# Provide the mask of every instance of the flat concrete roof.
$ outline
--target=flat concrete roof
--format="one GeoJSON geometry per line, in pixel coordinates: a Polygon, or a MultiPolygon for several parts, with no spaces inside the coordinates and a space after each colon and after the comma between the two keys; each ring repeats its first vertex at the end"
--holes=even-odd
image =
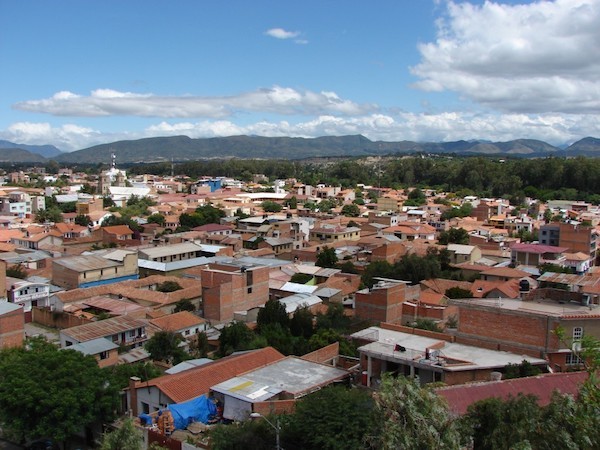
{"type": "Polygon", "coordinates": [[[568,316],[573,314],[593,317],[597,317],[600,313],[600,306],[597,305],[585,306],[577,302],[569,302],[561,303],[551,300],[546,300],[526,301],[511,299],[499,298],[501,299],[487,299],[449,300],[450,304],[462,306],[483,306],[505,310],[510,310],[556,317],[568,316]]]}
{"type": "Polygon", "coordinates": [[[298,397],[331,383],[348,375],[347,371],[330,366],[317,363],[291,356],[276,362],[215,385],[211,389],[240,399],[249,402],[261,401],[270,398],[280,392],[284,391],[298,397]]]}
{"type": "Polygon", "coordinates": [[[499,368],[511,364],[520,364],[524,360],[535,365],[547,364],[546,360],[525,355],[501,351],[491,350],[467,345],[442,341],[432,338],[375,327],[370,327],[351,335],[355,338],[376,340],[357,349],[362,353],[390,361],[403,362],[420,366],[436,367],[448,371],[459,371],[490,368],[499,368]],[[444,342],[444,346],[440,348],[438,356],[426,359],[425,350],[439,343],[444,342]],[[405,351],[396,351],[396,345],[404,347],[405,351]]]}

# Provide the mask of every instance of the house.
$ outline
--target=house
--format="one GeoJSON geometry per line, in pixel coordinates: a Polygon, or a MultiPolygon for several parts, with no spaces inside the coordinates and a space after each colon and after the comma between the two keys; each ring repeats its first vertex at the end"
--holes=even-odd
{"type": "Polygon", "coordinates": [[[580,366],[580,360],[573,355],[570,342],[578,342],[584,334],[600,338],[600,315],[597,311],[598,307],[586,304],[582,294],[555,289],[535,289],[525,301],[505,298],[485,299],[450,299],[449,303],[458,307],[457,322],[457,330],[454,334],[456,342],[519,353],[547,359],[554,371],[566,371],[580,366]],[[562,342],[555,333],[559,327],[563,329],[566,341],[562,342]]]}
{"type": "Polygon", "coordinates": [[[196,258],[207,257],[211,257],[217,255],[229,255],[230,249],[226,246],[198,244],[191,242],[182,242],[167,245],[163,245],[152,247],[143,248],[138,251],[139,258],[140,260],[164,263],[189,260],[196,258]]]}
{"type": "Polygon", "coordinates": [[[201,270],[200,276],[202,287],[202,294],[204,311],[203,315],[206,319],[220,322],[229,321],[234,318],[234,312],[245,311],[266,303],[269,297],[269,267],[242,263],[237,264],[233,261],[229,263],[210,263],[207,268],[201,270]]]}
{"type": "Polygon", "coordinates": [[[448,244],[447,249],[450,254],[450,264],[461,264],[466,262],[473,263],[481,259],[482,255],[481,250],[476,246],[470,245],[452,244],[448,244]]]}
{"type": "Polygon", "coordinates": [[[132,349],[138,347],[142,347],[147,340],[146,327],[146,323],[141,320],[133,318],[127,315],[117,317],[93,322],[64,329],[60,331],[60,341],[61,347],[68,347],[100,338],[106,339],[121,347],[132,349]]]}
{"type": "Polygon", "coordinates": [[[263,412],[265,408],[269,410],[281,411],[282,407],[291,411],[295,400],[348,377],[350,372],[329,365],[321,364],[293,356],[289,356],[264,366],[228,379],[211,387],[212,396],[223,404],[223,415],[225,419],[240,421],[248,419],[253,412],[263,412]],[[278,407],[277,402],[283,403],[278,407]]]}
{"type": "Polygon", "coordinates": [[[564,265],[565,261],[565,253],[568,248],[541,244],[519,243],[511,245],[511,261],[515,264],[538,266],[547,263],[558,265],[564,265]]]}
{"type": "Polygon", "coordinates": [[[25,338],[24,321],[24,315],[22,306],[7,302],[0,302],[0,349],[4,348],[21,347],[25,338]]]}
{"type": "Polygon", "coordinates": [[[558,223],[554,222],[549,224],[541,226],[539,234],[541,244],[546,244],[564,247],[571,253],[582,252],[588,254],[592,262],[596,260],[598,245],[598,232],[592,227],[574,223],[558,223]]]}
{"type": "Polygon", "coordinates": [[[50,307],[50,288],[49,284],[43,283],[36,283],[16,278],[6,277],[7,289],[7,293],[8,301],[14,304],[19,305],[23,308],[24,319],[27,324],[32,321],[32,307],[50,307]]]}
{"type": "Polygon", "coordinates": [[[32,233],[31,231],[26,231],[25,236],[19,237],[13,237],[11,240],[12,243],[21,248],[38,250],[39,249],[50,249],[54,247],[62,246],[63,242],[62,234],[56,230],[52,230],[47,232],[32,233]]]}
{"type": "Polygon", "coordinates": [[[59,258],[52,261],[52,283],[67,289],[83,288],[129,280],[138,278],[138,263],[137,253],[119,250],[107,253],[103,256],[91,255],[85,255],[59,258]]]}
{"type": "Polygon", "coordinates": [[[142,382],[137,380],[131,380],[127,395],[127,404],[133,415],[136,416],[141,413],[147,414],[164,408],[168,405],[174,403],[181,403],[209,393],[211,387],[234,377],[285,358],[281,353],[271,347],[245,352],[241,352],[179,373],[166,375],[150,380],[142,382]]]}
{"type": "Polygon", "coordinates": [[[398,225],[389,227],[384,229],[383,233],[397,236],[400,239],[404,241],[408,240],[411,241],[416,239],[420,239],[428,241],[434,241],[436,232],[435,228],[431,227],[430,225],[416,222],[399,222],[398,225]]]}
{"type": "Polygon", "coordinates": [[[134,231],[130,229],[127,225],[117,225],[115,226],[107,226],[101,228],[102,232],[102,239],[103,243],[107,244],[111,244],[126,245],[127,241],[130,241],[134,239],[134,231]]]}
{"type": "Polygon", "coordinates": [[[375,283],[372,288],[365,289],[357,291],[355,295],[355,317],[376,322],[400,322],[402,318],[403,302],[407,300],[418,300],[420,293],[420,286],[410,286],[409,282],[391,279],[381,278],[374,278],[375,283]]]}
{"type": "Polygon", "coordinates": [[[349,227],[337,226],[325,224],[324,226],[314,228],[310,231],[309,240],[323,243],[336,242],[342,240],[350,240],[355,241],[360,239],[360,233],[361,229],[357,227],[349,227]]]}
{"type": "Polygon", "coordinates": [[[161,317],[149,320],[149,323],[161,330],[180,334],[183,338],[190,338],[197,335],[202,332],[206,331],[207,327],[207,321],[188,311],[181,311],[176,313],[165,315],[161,317]]]}
{"type": "Polygon", "coordinates": [[[494,350],[458,343],[449,335],[390,324],[381,324],[381,327],[370,327],[350,335],[361,345],[358,349],[361,360],[361,369],[366,377],[363,381],[369,386],[377,383],[383,373],[390,372],[399,375],[418,377],[421,384],[440,382],[450,385],[461,384],[469,382],[489,380],[492,372],[503,371],[508,364],[519,364],[524,360],[535,366],[545,368],[548,363],[545,359],[532,357],[506,351],[494,350]]]}
{"type": "Polygon", "coordinates": [[[68,347],[61,348],[61,350],[74,350],[86,355],[90,355],[95,358],[99,367],[102,368],[112,366],[118,364],[119,345],[106,338],[97,338],[85,342],[74,344],[68,347]]]}

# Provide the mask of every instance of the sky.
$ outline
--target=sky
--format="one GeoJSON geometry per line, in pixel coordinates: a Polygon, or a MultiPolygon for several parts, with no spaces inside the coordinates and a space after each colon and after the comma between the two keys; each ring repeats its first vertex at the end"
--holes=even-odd
{"type": "Polygon", "coordinates": [[[0,139],[22,144],[51,144],[66,152],[104,143],[158,136],[186,135],[193,138],[239,135],[314,137],[361,134],[374,141],[427,141],[540,139],[555,145],[569,144],[587,136],[600,137],[600,0],[508,1],[448,0],[304,0],[300,1],[236,0],[0,0],[0,139]]]}

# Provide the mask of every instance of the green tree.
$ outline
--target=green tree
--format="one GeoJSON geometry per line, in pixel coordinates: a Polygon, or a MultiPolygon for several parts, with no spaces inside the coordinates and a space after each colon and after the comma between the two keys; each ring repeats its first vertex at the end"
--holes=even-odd
{"type": "Polygon", "coordinates": [[[305,284],[312,280],[313,280],[314,277],[312,275],[304,273],[295,273],[291,278],[290,280],[292,283],[305,284]]]}
{"type": "Polygon", "coordinates": [[[288,200],[286,202],[286,207],[287,205],[289,209],[297,209],[297,203],[298,205],[297,198],[294,196],[293,196],[288,200]]]}
{"type": "Polygon", "coordinates": [[[219,340],[219,351],[222,356],[226,356],[236,351],[252,349],[252,344],[255,337],[253,332],[242,322],[235,321],[222,328],[219,340]]]}
{"type": "Polygon", "coordinates": [[[338,262],[338,258],[336,254],[335,249],[332,247],[325,246],[316,256],[316,265],[325,268],[335,268],[338,262]]]}
{"type": "Polygon", "coordinates": [[[59,223],[63,221],[63,218],[61,208],[53,207],[48,209],[42,209],[37,212],[35,216],[35,221],[38,223],[43,223],[48,222],[55,223],[59,223]]]}
{"type": "Polygon", "coordinates": [[[383,375],[380,389],[375,398],[377,415],[382,418],[376,431],[369,436],[369,442],[373,448],[386,449],[460,449],[460,437],[459,428],[449,412],[446,403],[430,389],[420,387],[417,381],[400,376],[395,379],[388,375],[383,375]]]}
{"type": "Polygon", "coordinates": [[[207,356],[209,351],[209,346],[207,334],[203,332],[200,332],[190,339],[189,342],[190,354],[195,358],[203,358],[207,356]]]}
{"type": "Polygon", "coordinates": [[[300,337],[300,336],[309,339],[312,335],[314,331],[313,322],[314,317],[308,307],[304,306],[297,309],[290,320],[290,330],[293,336],[300,337]]]}
{"type": "Polygon", "coordinates": [[[55,346],[41,339],[33,339],[24,348],[0,350],[0,422],[5,433],[20,442],[42,436],[59,441],[65,441],[83,428],[96,423],[105,423],[113,418],[113,413],[118,403],[117,389],[109,381],[102,370],[98,366],[95,358],[73,350],[60,350],[55,346]]]}
{"type": "Polygon", "coordinates": [[[160,283],[156,286],[156,290],[159,292],[168,293],[177,291],[183,289],[179,283],[175,281],[168,280],[161,283],[160,283]]]}
{"type": "Polygon", "coordinates": [[[465,229],[461,228],[450,228],[449,230],[441,232],[438,239],[438,243],[442,245],[454,244],[458,244],[467,245],[469,242],[469,234],[465,229]]]}
{"type": "Polygon", "coordinates": [[[460,288],[461,287],[456,286],[446,290],[445,293],[446,297],[450,298],[451,299],[472,298],[473,297],[473,293],[469,290],[460,288]]]}
{"type": "Polygon", "coordinates": [[[86,227],[89,226],[92,222],[89,216],[82,214],[80,214],[75,217],[74,222],[75,224],[86,227]]]}
{"type": "Polygon", "coordinates": [[[148,216],[147,221],[149,223],[153,223],[157,224],[161,226],[164,226],[166,222],[165,216],[159,213],[155,213],[148,216]]]}
{"type": "Polygon", "coordinates": [[[242,449],[265,450],[272,450],[275,442],[275,433],[272,427],[264,420],[255,419],[257,420],[248,420],[227,425],[218,425],[210,431],[211,450],[238,450],[242,449]]]}
{"type": "Polygon", "coordinates": [[[127,418],[122,422],[121,426],[112,431],[104,433],[100,446],[100,450],[143,450],[143,437],[141,431],[137,428],[135,426],[132,419],[127,418]]]}
{"type": "Polygon", "coordinates": [[[355,204],[347,204],[342,207],[341,214],[348,217],[358,217],[360,214],[360,208],[355,204]]]}
{"type": "Polygon", "coordinates": [[[146,342],[145,347],[153,360],[158,361],[163,361],[168,363],[177,364],[187,359],[190,359],[189,356],[180,346],[184,339],[177,333],[166,331],[160,331],[156,333],[146,342]]]}
{"type": "Polygon", "coordinates": [[[110,380],[110,383],[118,389],[123,389],[128,387],[131,376],[139,377],[142,381],[146,381],[162,375],[162,371],[151,363],[147,362],[137,362],[139,363],[125,364],[119,364],[104,368],[106,375],[110,380]]]}
{"type": "Polygon", "coordinates": [[[520,364],[508,364],[505,369],[504,378],[507,379],[519,378],[533,376],[537,375],[541,373],[541,369],[533,365],[524,359],[520,364]]]}
{"type": "Polygon", "coordinates": [[[295,412],[288,417],[282,431],[282,448],[301,448],[307,450],[357,450],[365,448],[365,437],[373,428],[375,423],[373,398],[366,391],[357,389],[348,389],[344,387],[328,387],[302,398],[297,404],[295,412]]]}
{"type": "Polygon", "coordinates": [[[194,312],[196,308],[195,307],[191,300],[187,299],[180,299],[176,304],[174,310],[174,312],[187,311],[194,312]]]}
{"type": "Polygon", "coordinates": [[[272,201],[263,201],[261,204],[263,211],[276,213],[281,211],[282,209],[282,205],[276,202],[272,201]]]}
{"type": "Polygon", "coordinates": [[[289,317],[286,311],[285,305],[276,299],[270,299],[265,303],[264,307],[259,310],[257,317],[257,328],[260,332],[266,325],[273,324],[279,324],[286,328],[289,326],[289,317]]]}
{"type": "Polygon", "coordinates": [[[350,318],[345,313],[344,306],[339,303],[330,302],[328,306],[325,314],[317,313],[316,324],[317,329],[334,329],[343,332],[347,332],[350,322],[350,318]]]}
{"type": "Polygon", "coordinates": [[[16,278],[22,279],[26,279],[28,275],[27,271],[23,266],[23,265],[19,263],[6,268],[6,276],[16,278]]]}

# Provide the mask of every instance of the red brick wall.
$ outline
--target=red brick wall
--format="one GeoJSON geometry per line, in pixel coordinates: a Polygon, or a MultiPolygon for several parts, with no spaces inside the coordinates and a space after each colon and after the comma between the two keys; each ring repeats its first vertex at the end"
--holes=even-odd
{"type": "Polygon", "coordinates": [[[0,348],[18,347],[22,346],[25,337],[24,326],[24,316],[23,309],[21,308],[0,316],[0,348]]]}
{"type": "Polygon", "coordinates": [[[257,402],[253,404],[253,412],[256,412],[264,416],[268,416],[272,414],[282,414],[293,413],[295,408],[296,402],[295,398],[288,400],[279,400],[273,401],[257,402]]]}
{"type": "Polygon", "coordinates": [[[320,363],[330,363],[331,361],[339,356],[339,341],[317,350],[302,356],[302,359],[309,361],[320,363]]]}
{"type": "Polygon", "coordinates": [[[407,299],[412,299],[417,298],[420,291],[420,286],[409,286],[402,284],[399,284],[384,288],[375,288],[368,292],[357,292],[355,298],[355,313],[356,317],[377,322],[400,322],[402,319],[403,302],[407,299]]]}
{"type": "Polygon", "coordinates": [[[439,332],[440,333],[427,330],[417,329],[419,328],[408,327],[396,324],[388,323],[381,323],[380,327],[384,329],[406,333],[408,333],[440,340],[443,340],[449,342],[454,342],[454,336],[446,334],[439,332]]]}
{"type": "Polygon", "coordinates": [[[558,324],[558,319],[550,318],[540,315],[496,308],[477,308],[472,305],[466,306],[460,305],[457,335],[457,342],[489,348],[508,350],[510,348],[518,353],[527,351],[532,352],[538,356],[541,351],[558,348],[558,340],[552,332],[558,324]]]}

